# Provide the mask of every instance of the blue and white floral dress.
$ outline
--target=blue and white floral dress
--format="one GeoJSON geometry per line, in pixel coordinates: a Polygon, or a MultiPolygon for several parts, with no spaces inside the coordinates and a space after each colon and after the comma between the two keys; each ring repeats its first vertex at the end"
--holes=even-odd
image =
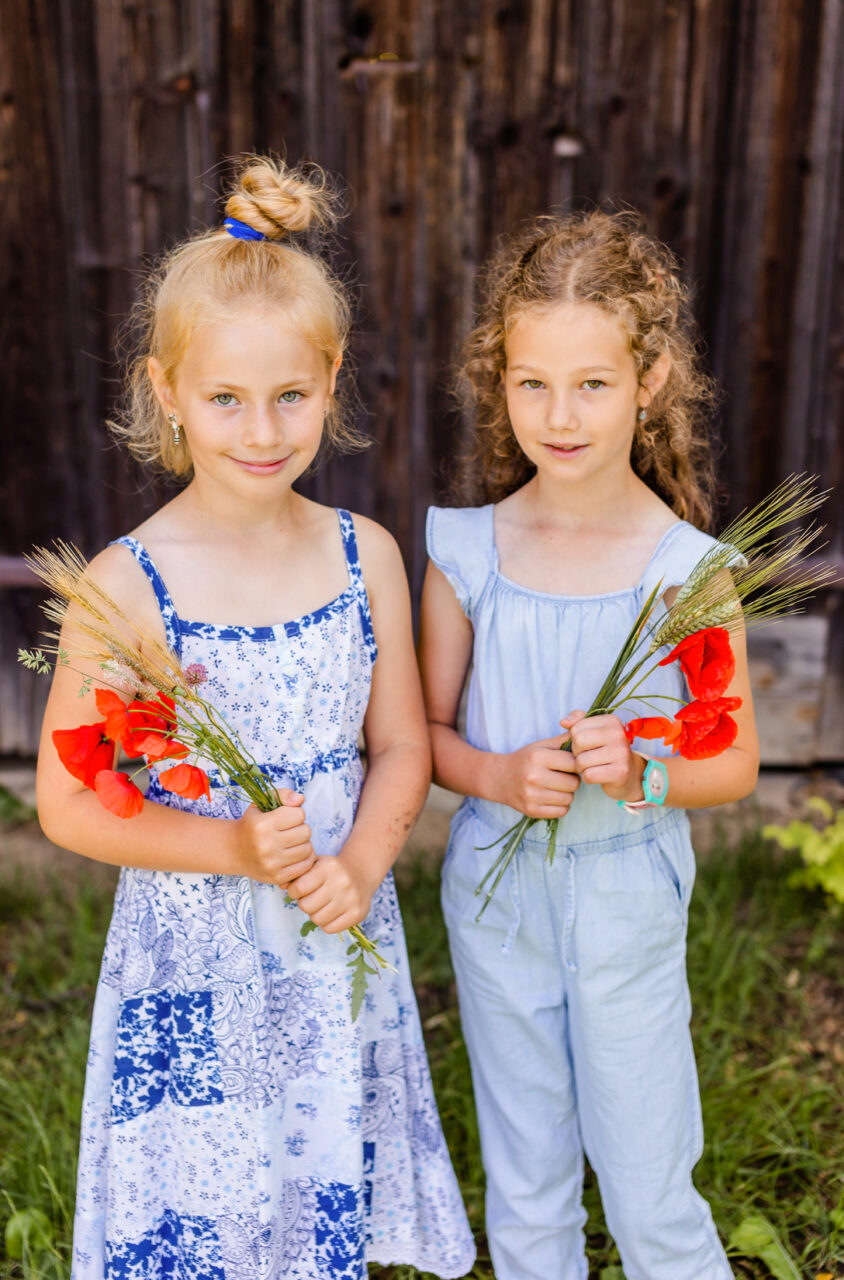
{"type": "MultiPolygon", "coordinates": [[[[83,1111],[72,1280],[362,1280],[368,1262],[410,1264],[443,1277],[461,1277],[472,1267],[474,1248],[434,1102],[392,875],[378,889],[364,928],[396,971],[371,980],[359,1019],[352,1023],[345,939],[315,931],[302,938],[303,915],[281,889],[241,877],[122,869],[96,998],[83,1111]]],[[[356,741],[365,714],[376,647],[351,516],[338,512],[349,572],[348,588],[328,605],[291,623],[259,628],[211,625],[181,619],[146,549],[133,538],[123,538],[155,588],[171,645],[184,664],[201,663],[208,673],[203,691],[238,732],[276,784],[302,790],[314,848],[325,855],[339,852],[351,828],[363,777],[356,741]]],[[[220,787],[206,800],[188,801],[162,790],[153,770],[150,800],[226,819],[240,816],[246,803],[220,787]]]]}

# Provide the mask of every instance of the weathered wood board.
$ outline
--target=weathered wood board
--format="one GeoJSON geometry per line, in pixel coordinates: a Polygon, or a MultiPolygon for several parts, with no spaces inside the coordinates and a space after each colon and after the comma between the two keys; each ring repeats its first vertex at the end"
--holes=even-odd
{"type": "MultiPolygon", "coordinates": [[[[417,596],[424,566],[423,513],[447,486],[450,453],[465,427],[449,393],[449,366],[471,319],[478,269],[503,231],[548,207],[633,203],[683,259],[694,282],[710,366],[723,385],[721,480],[725,516],[758,499],[788,472],[807,470],[839,485],[844,471],[844,227],[842,192],[844,133],[844,5],[836,0],[480,0],[235,0],[4,0],[0,60],[0,187],[4,216],[0,263],[3,431],[0,435],[0,555],[18,556],[31,545],[63,535],[89,553],[134,525],[166,493],[111,446],[104,426],[116,393],[115,336],[143,258],[216,219],[225,157],[253,148],[315,158],[349,184],[350,212],[337,261],[361,286],[353,358],[374,447],[368,454],[332,462],[309,483],[314,496],[373,515],[398,535],[417,596]]],[[[840,759],[842,738],[830,707],[841,690],[844,609],[820,602],[830,629],[817,750],[840,759]]],[[[9,691],[0,703],[0,743],[35,744],[36,726],[7,731],[3,720],[27,716],[25,701],[9,691]]],[[[2,687],[16,688],[9,655],[31,637],[13,632],[21,613],[10,610],[2,687]]],[[[830,517],[831,553],[844,554],[844,503],[830,517]]]]}
{"type": "Polygon", "coordinates": [[[814,616],[781,619],[777,624],[749,635],[748,648],[756,721],[759,734],[761,759],[765,765],[806,765],[818,760],[820,752],[820,733],[825,691],[825,677],[830,628],[828,618],[814,616]]]}

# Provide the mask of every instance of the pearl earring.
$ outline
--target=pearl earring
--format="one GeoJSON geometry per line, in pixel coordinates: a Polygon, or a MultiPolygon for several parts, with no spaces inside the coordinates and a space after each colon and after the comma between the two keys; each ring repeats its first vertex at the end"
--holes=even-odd
{"type": "Polygon", "coordinates": [[[172,413],[167,415],[167,420],[171,427],[173,435],[173,444],[180,444],[180,434],[181,426],[176,415],[172,413]]]}

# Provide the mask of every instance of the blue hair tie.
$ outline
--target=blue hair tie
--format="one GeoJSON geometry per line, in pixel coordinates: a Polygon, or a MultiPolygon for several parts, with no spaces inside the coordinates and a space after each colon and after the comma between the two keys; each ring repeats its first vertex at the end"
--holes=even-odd
{"type": "Polygon", "coordinates": [[[233,217],[228,217],[224,220],[223,227],[232,237],[243,240],[263,240],[268,239],[266,235],[247,224],[233,217]]]}

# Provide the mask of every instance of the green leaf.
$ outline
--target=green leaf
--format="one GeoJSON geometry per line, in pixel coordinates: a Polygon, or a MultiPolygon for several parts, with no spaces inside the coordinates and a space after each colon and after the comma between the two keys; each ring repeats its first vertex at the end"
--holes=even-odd
{"type": "Polygon", "coordinates": [[[549,839],[546,856],[549,865],[553,864],[556,848],[558,825],[559,819],[550,819],[547,824],[549,839]]]}
{"type": "Polygon", "coordinates": [[[764,837],[774,839],[783,849],[799,849],[814,832],[814,828],[805,822],[793,821],[785,826],[770,824],[763,826],[762,831],[764,837]]]}
{"type": "Polygon", "coordinates": [[[599,1273],[599,1280],[625,1280],[624,1272],[622,1267],[617,1265],[611,1265],[601,1269],[599,1273]]]}
{"type": "Polygon", "coordinates": [[[25,1255],[29,1258],[50,1248],[52,1237],[51,1224],[45,1213],[38,1209],[29,1208],[16,1211],[10,1216],[5,1229],[5,1246],[8,1257],[15,1260],[23,1260],[25,1255]]]}
{"type": "Polygon", "coordinates": [[[844,1209],[839,1209],[831,1210],[829,1214],[830,1221],[835,1228],[840,1231],[844,1229],[844,1209]]]}
{"type": "Polygon", "coordinates": [[[728,1246],[730,1250],[743,1256],[758,1259],[765,1263],[775,1280],[801,1280],[793,1261],[772,1224],[760,1214],[745,1217],[729,1238],[728,1246]]]}
{"type": "Polygon", "coordinates": [[[51,670],[51,666],[48,660],[40,648],[31,651],[19,648],[17,654],[17,659],[28,669],[34,671],[39,674],[48,674],[51,670]]]}
{"type": "Polygon", "coordinates": [[[824,797],[813,795],[807,800],[807,807],[818,812],[828,821],[832,821],[835,815],[831,804],[824,797]]]}
{"type": "Polygon", "coordinates": [[[357,955],[347,963],[352,970],[351,999],[351,1017],[353,1022],[357,1020],[366,992],[368,970],[363,953],[359,950],[357,955]]]}
{"type": "Polygon", "coordinates": [[[301,936],[305,937],[306,936],[317,929],[318,927],[311,919],[307,919],[301,927],[300,932],[301,936]]]}

